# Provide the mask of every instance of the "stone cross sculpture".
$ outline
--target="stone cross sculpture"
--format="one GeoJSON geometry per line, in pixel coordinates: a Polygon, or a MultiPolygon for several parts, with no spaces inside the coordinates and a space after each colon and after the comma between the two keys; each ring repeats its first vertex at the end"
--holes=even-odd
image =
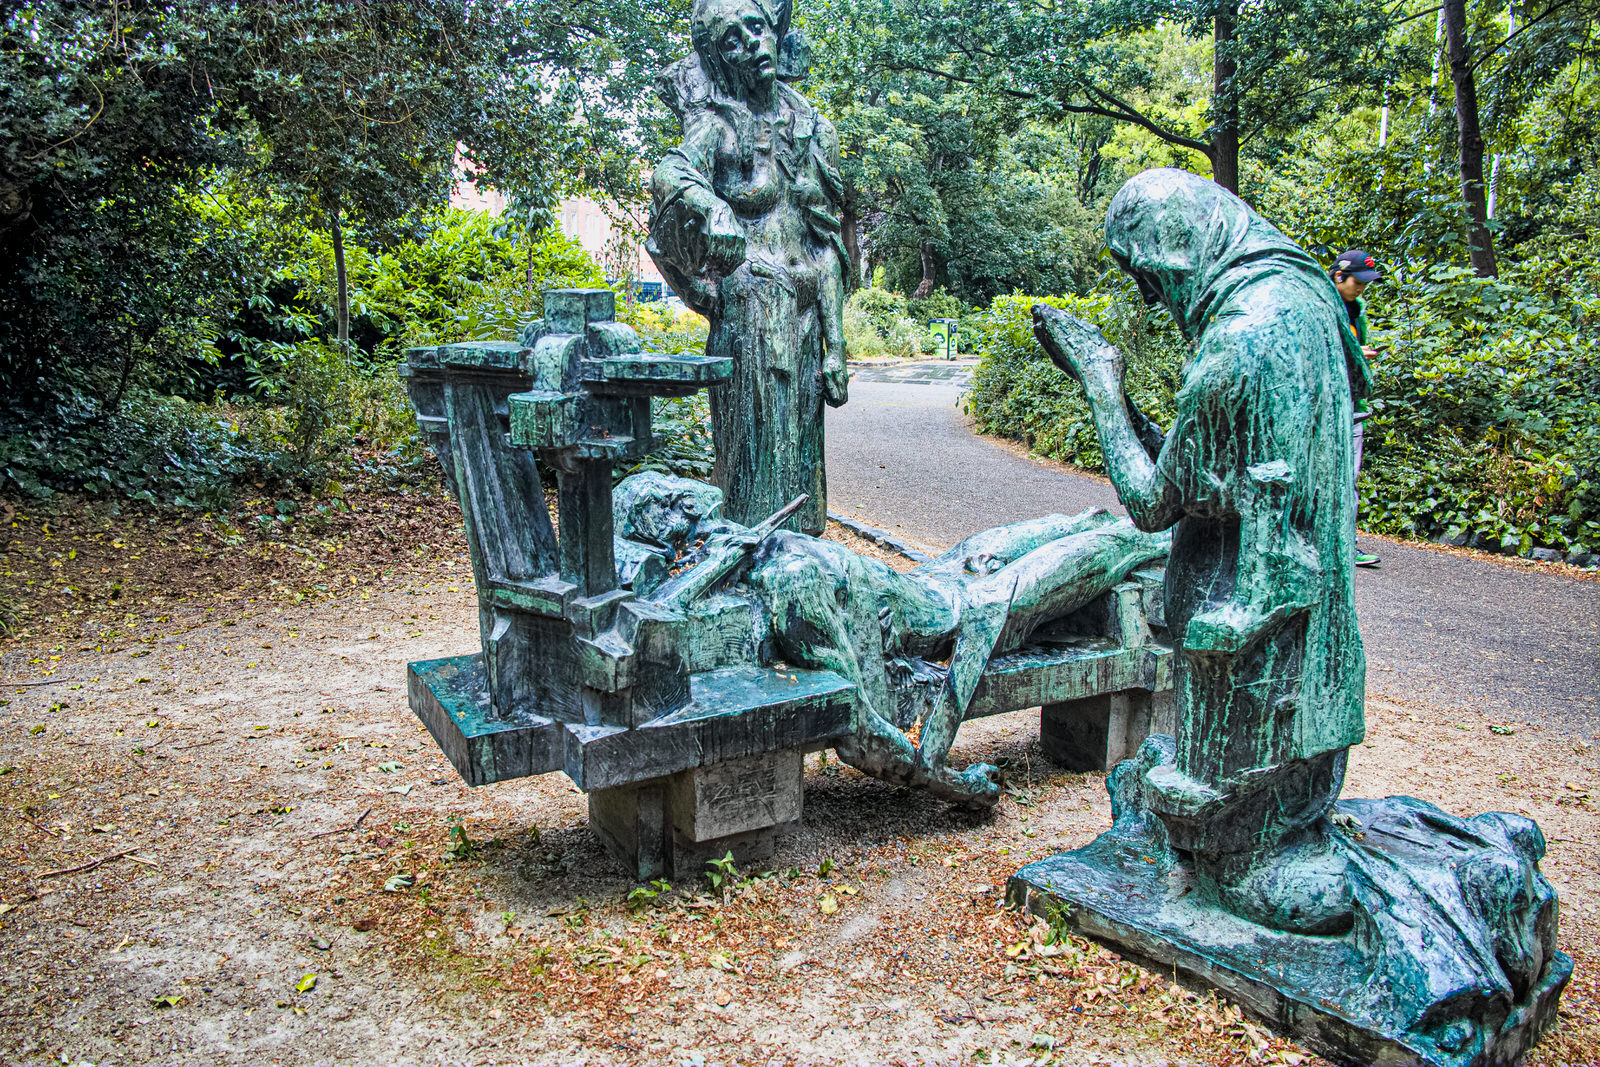
{"type": "Polygon", "coordinates": [[[804,63],[804,43],[789,31],[791,0],[695,0],[692,15],[694,54],[670,66],[661,77],[662,96],[683,123],[684,139],[655,169],[648,250],[672,289],[711,323],[706,355],[733,359],[731,382],[710,392],[716,483],[724,489],[729,519],[753,526],[803,493],[809,498],[792,520],[797,530],[820,535],[825,524],[826,492],[823,458],[823,404],[844,404],[848,383],[842,327],[847,257],[840,237],[839,145],[834,127],[783,80],[804,63]]]}
{"type": "Polygon", "coordinates": [[[1130,179],[1109,205],[1106,245],[1149,302],[1164,304],[1195,348],[1183,371],[1175,425],[1164,435],[1134,408],[1123,389],[1124,359],[1093,327],[1046,305],[1035,306],[1035,331],[1051,358],[1082,385],[1094,417],[1110,476],[1133,521],[1146,530],[1174,530],[1165,587],[1166,617],[1175,647],[1176,738],[1153,736],[1109,777],[1115,826],[1088,847],[1026,867],[1012,879],[1012,897],[1126,950],[1218,985],[1285,1032],[1341,1063],[1511,1064],[1551,1022],[1573,963],[1556,948],[1557,900],[1538,868],[1545,841],[1532,820],[1501,812],[1460,819],[1419,800],[1339,801],[1349,747],[1362,741],[1365,665],[1353,602],[1354,500],[1348,363],[1358,356],[1331,283],[1316,262],[1231,193],[1195,175],[1163,168],[1130,179]]]}

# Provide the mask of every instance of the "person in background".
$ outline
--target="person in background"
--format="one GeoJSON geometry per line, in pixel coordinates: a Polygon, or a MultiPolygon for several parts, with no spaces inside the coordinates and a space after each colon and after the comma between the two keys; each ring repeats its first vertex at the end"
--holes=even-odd
{"type": "MultiPolygon", "coordinates": [[[[1372,379],[1369,361],[1378,353],[1368,342],[1368,322],[1362,295],[1370,283],[1381,278],[1382,273],[1374,258],[1362,249],[1353,248],[1339,254],[1330,275],[1345,305],[1349,326],[1359,344],[1363,357],[1361,366],[1350,366],[1350,373],[1354,403],[1354,418],[1353,441],[1355,462],[1353,478],[1358,478],[1362,463],[1364,443],[1364,422],[1369,416],[1369,397],[1372,379]]],[[[1355,556],[1356,566],[1375,567],[1380,561],[1379,556],[1357,550],[1355,556]]]]}

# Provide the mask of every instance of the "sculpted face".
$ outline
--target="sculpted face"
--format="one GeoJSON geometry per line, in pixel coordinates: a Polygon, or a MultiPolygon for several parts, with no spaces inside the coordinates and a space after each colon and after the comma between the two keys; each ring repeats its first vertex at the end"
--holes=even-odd
{"type": "Polygon", "coordinates": [[[701,524],[721,521],[722,493],[716,487],[684,478],[648,472],[630,476],[618,485],[613,492],[618,534],[626,539],[661,548],[680,550],[701,524]]]}
{"type": "Polygon", "coordinates": [[[765,10],[753,0],[710,0],[696,14],[703,23],[698,29],[705,31],[718,63],[730,83],[747,94],[763,94],[771,89],[776,77],[779,42],[777,30],[765,10]]]}

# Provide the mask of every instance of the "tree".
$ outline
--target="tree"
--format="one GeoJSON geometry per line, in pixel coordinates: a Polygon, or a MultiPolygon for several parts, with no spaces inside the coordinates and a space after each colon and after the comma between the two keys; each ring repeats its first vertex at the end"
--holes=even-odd
{"type": "Polygon", "coordinates": [[[902,11],[879,0],[812,0],[796,12],[811,39],[817,64],[801,87],[840,130],[845,188],[842,225],[855,277],[861,278],[863,261],[886,268],[888,283],[919,298],[941,285],[964,301],[981,303],[1017,288],[1048,292],[1080,287],[1093,276],[1089,246],[1096,210],[1122,173],[1101,156],[1116,124],[1097,116],[1065,115],[1046,125],[1028,122],[1026,105],[1009,95],[903,67],[899,61],[906,27],[902,11]]]}
{"type": "Polygon", "coordinates": [[[1443,0],[1443,21],[1447,43],[1449,67],[1454,88],[1455,110],[1458,134],[1460,183],[1467,215],[1469,257],[1474,270],[1480,277],[1491,277],[1498,273],[1492,233],[1489,228],[1483,163],[1486,146],[1481,131],[1476,84],[1467,33],[1466,0],[1443,0]]]}
{"type": "Polygon", "coordinates": [[[584,173],[584,161],[601,159],[622,135],[612,107],[620,95],[605,76],[610,65],[631,73],[623,117],[634,117],[640,62],[660,53],[670,34],[622,64],[614,30],[638,39],[641,30],[663,29],[633,3],[600,9],[571,0],[555,3],[470,4],[412,0],[376,5],[360,0],[305,0],[296,4],[251,6],[242,16],[243,61],[226,102],[237,104],[238,130],[255,141],[248,154],[251,170],[311,214],[326,220],[339,280],[337,340],[347,345],[349,315],[343,240],[347,219],[360,219],[369,230],[389,228],[419,209],[443,204],[453,179],[458,150],[486,182],[507,188],[536,205],[551,205],[565,186],[601,183],[606,173],[584,173]]]}
{"type": "Polygon", "coordinates": [[[201,339],[208,291],[216,284],[193,253],[200,237],[177,197],[182,184],[220,159],[219,145],[205,124],[215,107],[204,74],[226,59],[226,47],[210,36],[211,18],[186,9],[134,11],[129,4],[52,3],[12,7],[0,27],[0,423],[18,411],[48,412],[56,423],[92,418],[120,403],[140,362],[153,359],[167,367],[201,339]]]}
{"type": "Polygon", "coordinates": [[[1210,161],[1215,181],[1237,191],[1240,152],[1254,145],[1267,154],[1355,86],[1381,86],[1384,74],[1386,31],[1393,17],[1384,5],[1360,0],[1272,0],[1243,6],[1236,0],[1073,0],[1036,4],[993,3],[988,0],[882,0],[883,9],[899,30],[886,35],[886,64],[999,94],[1030,105],[1038,117],[1093,116],[1136,125],[1170,144],[1197,152],[1210,161]],[[1208,84],[1162,85],[1144,38],[1164,25],[1179,25],[1191,36],[1211,40],[1212,68],[1208,84]],[[1180,116],[1187,99],[1199,96],[1207,100],[1203,128],[1195,128],[1180,116]]]}
{"type": "MultiPolygon", "coordinates": [[[[184,2],[43,0],[9,7],[0,24],[0,399],[0,413],[37,413],[60,403],[97,413],[115,407],[127,387],[179,367],[206,347],[212,309],[229,304],[237,272],[186,198],[221,173],[247,175],[344,243],[357,223],[365,241],[399,238],[409,219],[443,202],[458,145],[488,183],[551,205],[564,189],[593,186],[638,192],[644,131],[660,127],[659,108],[645,86],[663,60],[684,50],[686,0],[510,0],[504,3],[325,0],[218,5],[184,2]]],[[[348,296],[339,299],[337,333],[348,337],[348,296]]]]}

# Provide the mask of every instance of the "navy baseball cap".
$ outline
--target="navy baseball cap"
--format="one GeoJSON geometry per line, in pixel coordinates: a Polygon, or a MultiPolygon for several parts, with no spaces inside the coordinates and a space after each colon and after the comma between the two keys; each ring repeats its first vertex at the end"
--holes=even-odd
{"type": "Polygon", "coordinates": [[[1382,277],[1382,272],[1374,258],[1362,249],[1352,248],[1340,254],[1335,261],[1332,270],[1365,282],[1371,282],[1382,277]]]}

